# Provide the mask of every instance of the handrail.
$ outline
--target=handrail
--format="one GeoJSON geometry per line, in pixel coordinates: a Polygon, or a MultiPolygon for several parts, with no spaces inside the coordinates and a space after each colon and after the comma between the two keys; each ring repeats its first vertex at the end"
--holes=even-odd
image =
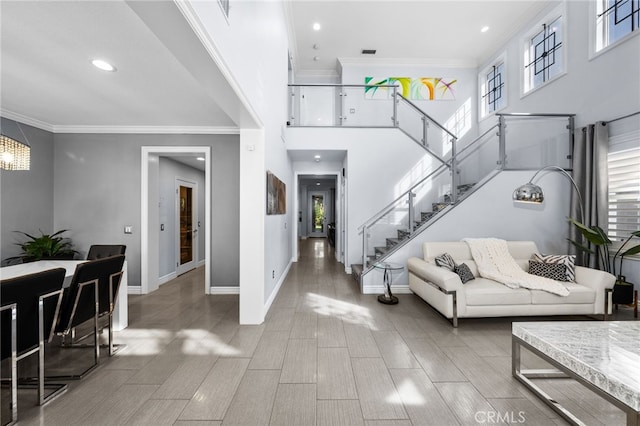
{"type": "Polygon", "coordinates": [[[399,93],[395,94],[405,101],[416,110],[426,117],[438,127],[442,130],[444,131],[452,137],[457,140],[459,138],[452,133],[440,124],[434,119],[423,111],[417,106],[412,102],[399,93]]]}
{"type": "Polygon", "coordinates": [[[386,87],[388,88],[395,87],[397,88],[401,86],[395,85],[390,85],[368,84],[288,84],[288,87],[386,87]]]}
{"type": "Polygon", "coordinates": [[[447,168],[446,165],[441,165],[415,184],[408,190],[403,193],[382,209],[376,214],[362,225],[358,227],[358,234],[361,234],[363,229],[376,222],[388,213],[393,210],[394,205],[403,198],[428,179],[433,176],[440,173],[444,170],[448,170],[448,166],[447,168]]]}
{"type": "Polygon", "coordinates": [[[518,117],[516,116],[529,117],[534,117],[538,116],[543,117],[575,117],[576,115],[577,114],[563,113],[497,113],[494,115],[499,116],[511,116],[518,117]]]}

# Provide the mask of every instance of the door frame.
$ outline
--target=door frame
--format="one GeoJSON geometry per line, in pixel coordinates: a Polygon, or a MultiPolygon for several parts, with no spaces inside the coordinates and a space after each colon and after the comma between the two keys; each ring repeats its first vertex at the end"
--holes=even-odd
{"type": "MultiPolygon", "coordinates": [[[[296,228],[292,234],[293,262],[297,262],[299,257],[299,250],[298,235],[300,231],[300,225],[297,212],[300,211],[300,198],[299,194],[300,188],[299,181],[301,176],[306,175],[329,176],[336,177],[336,225],[336,231],[339,229],[348,230],[348,216],[347,212],[348,204],[347,187],[342,181],[346,182],[346,178],[343,174],[342,167],[339,171],[335,170],[324,170],[326,171],[312,170],[308,171],[300,170],[294,171],[294,190],[293,194],[294,198],[295,214],[293,217],[296,224],[296,228]]],[[[335,246],[336,260],[347,267],[345,263],[348,243],[346,236],[347,232],[341,233],[336,232],[336,244],[335,246]]]]}
{"type": "Polygon", "coordinates": [[[150,247],[158,247],[158,236],[156,231],[159,227],[159,215],[150,216],[150,205],[158,206],[158,196],[157,191],[150,191],[150,183],[157,185],[158,158],[163,154],[173,155],[184,153],[201,154],[205,159],[205,275],[204,286],[205,294],[210,294],[211,280],[210,258],[211,254],[211,165],[212,161],[211,154],[211,147],[207,146],[141,146],[141,153],[141,258],[141,294],[146,294],[159,288],[159,276],[158,256],[150,254],[150,247]],[[150,176],[153,170],[154,176],[150,176]]]}
{"type": "Polygon", "coordinates": [[[176,195],[175,200],[175,218],[176,232],[175,236],[176,242],[176,275],[180,275],[193,269],[197,266],[198,258],[198,237],[197,233],[199,230],[197,227],[198,216],[198,183],[180,177],[176,177],[175,180],[176,195]],[[185,270],[186,266],[180,265],[180,254],[181,250],[180,241],[180,199],[179,188],[182,186],[187,187],[192,189],[192,256],[191,265],[185,270]],[[195,228],[195,235],[193,232],[195,228]]]}
{"type": "Polygon", "coordinates": [[[329,191],[325,190],[308,190],[308,214],[307,220],[310,227],[309,232],[307,236],[310,238],[327,237],[327,231],[326,210],[328,195],[329,191]],[[323,229],[322,233],[318,233],[314,236],[313,225],[313,195],[317,195],[321,194],[323,198],[323,202],[325,210],[324,218],[323,229]]]}

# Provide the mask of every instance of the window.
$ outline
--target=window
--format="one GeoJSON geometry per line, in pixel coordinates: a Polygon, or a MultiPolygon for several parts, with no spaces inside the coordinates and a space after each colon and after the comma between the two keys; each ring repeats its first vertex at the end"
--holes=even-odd
{"type": "Polygon", "coordinates": [[[596,52],[617,42],[637,30],[640,26],[640,0],[596,0],[596,52]]]}
{"type": "Polygon", "coordinates": [[[524,43],[524,88],[523,92],[526,93],[543,85],[564,73],[564,56],[565,52],[564,29],[564,23],[563,16],[556,13],[546,20],[541,23],[530,32],[524,43]]]}
{"type": "Polygon", "coordinates": [[[506,98],[506,87],[505,60],[503,55],[493,64],[481,71],[479,75],[479,85],[480,91],[479,95],[480,101],[480,113],[481,119],[506,107],[507,103],[506,98]]]}
{"type": "Polygon", "coordinates": [[[615,242],[620,242],[625,240],[631,232],[640,230],[640,147],[640,131],[629,133],[610,138],[611,151],[608,156],[609,178],[609,198],[608,231],[609,238],[615,242]]]}

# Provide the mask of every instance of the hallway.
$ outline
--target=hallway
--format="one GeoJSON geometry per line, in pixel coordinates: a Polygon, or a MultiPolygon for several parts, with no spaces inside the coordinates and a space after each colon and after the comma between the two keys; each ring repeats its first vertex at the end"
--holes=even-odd
{"type": "MultiPolygon", "coordinates": [[[[42,409],[33,405],[33,399],[21,398],[20,425],[296,425],[439,425],[486,423],[487,417],[498,412],[517,420],[520,412],[529,424],[564,424],[559,418],[511,377],[511,319],[464,320],[457,330],[414,295],[399,295],[400,303],[394,306],[378,304],[375,295],[360,295],[354,280],[342,270],[325,238],[301,240],[299,262],[294,263],[263,325],[238,326],[238,296],[203,296],[203,267],[184,275],[148,295],[129,296],[130,328],[116,334],[116,342],[128,344],[113,359],[102,358],[102,366],[82,381],[73,383],[69,392],[42,409]]],[[[565,397],[558,398],[589,424],[624,424],[622,412],[570,380],[548,381],[554,391],[565,397]]],[[[542,365],[526,353],[522,357],[528,365],[542,365]]]]}

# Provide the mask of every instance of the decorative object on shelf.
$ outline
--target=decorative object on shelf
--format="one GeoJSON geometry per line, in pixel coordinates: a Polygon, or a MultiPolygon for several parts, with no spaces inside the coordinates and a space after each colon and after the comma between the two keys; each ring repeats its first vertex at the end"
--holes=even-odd
{"type": "Polygon", "coordinates": [[[581,194],[575,181],[571,175],[564,169],[560,167],[551,165],[553,166],[546,166],[536,171],[530,181],[518,187],[513,193],[512,197],[515,202],[541,204],[544,200],[544,194],[541,187],[533,183],[533,181],[540,172],[547,170],[556,170],[562,172],[571,182],[577,194],[579,202],[580,214],[581,215],[580,220],[584,221],[583,200],[581,194]]]}
{"type": "Polygon", "coordinates": [[[0,136],[0,169],[9,170],[30,170],[30,145],[26,136],[18,123],[7,119],[3,124],[0,136]]]}
{"type": "Polygon", "coordinates": [[[59,236],[69,230],[61,230],[49,235],[40,231],[41,235],[37,237],[21,231],[14,231],[28,237],[27,241],[15,244],[20,246],[22,250],[22,254],[8,259],[20,259],[24,262],[28,262],[48,259],[69,260],[73,259],[77,251],[73,249],[73,245],[71,239],[59,236]]]}
{"type": "Polygon", "coordinates": [[[267,170],[267,215],[273,215],[286,214],[286,185],[271,172],[267,170]]]}

